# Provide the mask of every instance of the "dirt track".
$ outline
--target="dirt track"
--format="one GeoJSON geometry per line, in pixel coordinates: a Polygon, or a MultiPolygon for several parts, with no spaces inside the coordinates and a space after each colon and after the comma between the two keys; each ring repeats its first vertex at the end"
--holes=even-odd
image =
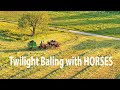
{"type": "Polygon", "coordinates": [[[73,33],[80,34],[84,35],[93,36],[104,38],[116,40],[120,40],[120,38],[118,38],[107,36],[95,34],[83,32],[73,30],[69,30],[60,28],[48,27],[51,29],[59,30],[66,31],[73,33]]]}

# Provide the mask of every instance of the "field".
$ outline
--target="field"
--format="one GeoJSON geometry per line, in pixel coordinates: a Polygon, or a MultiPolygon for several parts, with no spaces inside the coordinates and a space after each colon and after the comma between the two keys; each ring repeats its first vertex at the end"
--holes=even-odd
{"type": "MultiPolygon", "coordinates": [[[[23,33],[23,29],[18,29],[17,25],[17,21],[20,16],[24,13],[27,13],[25,12],[5,12],[1,11],[0,14],[0,18],[2,18],[0,22],[0,79],[54,79],[111,79],[120,78],[120,42],[119,40],[114,40],[110,39],[100,38],[93,36],[89,36],[71,33],[63,30],[60,31],[56,30],[49,29],[43,33],[41,34],[39,29],[37,29],[38,33],[33,37],[30,36],[31,32],[27,32],[30,30],[25,29],[23,33]],[[29,57],[32,56],[36,57],[36,56],[40,57],[43,56],[48,57],[53,55],[59,59],[62,58],[71,58],[71,55],[75,57],[79,56],[82,58],[85,56],[91,57],[91,56],[95,57],[96,56],[112,56],[114,64],[111,66],[66,66],[63,68],[58,67],[60,66],[31,66],[31,68],[26,68],[26,66],[17,66],[19,67],[12,66],[11,68],[10,63],[9,56],[13,56],[17,58],[21,56],[25,56],[29,57]],[[43,39],[45,43],[50,40],[56,40],[60,43],[60,47],[43,50],[36,50],[32,51],[28,50],[27,43],[31,40],[37,41],[36,42],[38,46],[43,39]],[[13,15],[17,15],[14,18],[13,15]],[[7,22],[10,21],[12,22],[7,22]]],[[[82,31],[92,33],[109,36],[120,38],[120,13],[118,12],[113,12],[81,11],[72,11],[74,12],[66,11],[62,12],[49,11],[49,13],[52,19],[52,21],[49,25],[49,26],[54,27],[77,30],[78,31],[82,31]]]]}
{"type": "Polygon", "coordinates": [[[70,12],[68,16],[66,12],[66,14],[62,14],[65,16],[58,16],[55,18],[54,19],[53,23],[50,25],[54,25],[52,26],[56,27],[64,28],[68,29],[72,29],[74,30],[87,32],[94,33],[102,35],[104,35],[116,37],[120,37],[120,29],[119,31],[120,23],[120,16],[118,11],[118,13],[116,12],[97,12],[93,11],[95,12],[79,12],[73,13],[75,12],[70,12]]]}

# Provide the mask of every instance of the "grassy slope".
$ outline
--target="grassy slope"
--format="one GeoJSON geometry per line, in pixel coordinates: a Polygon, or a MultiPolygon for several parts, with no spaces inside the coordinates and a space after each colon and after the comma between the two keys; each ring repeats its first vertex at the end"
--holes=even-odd
{"type": "MultiPolygon", "coordinates": [[[[105,35],[116,37],[120,37],[120,29],[119,31],[120,25],[120,14],[115,12],[110,13],[104,12],[75,12],[71,13],[73,12],[69,13],[69,11],[66,15],[66,12],[64,12],[65,14],[62,15],[64,16],[60,16],[61,14],[55,17],[54,16],[53,23],[50,25],[57,27],[65,28],[70,29],[81,31],[93,33],[105,35]]],[[[63,13],[62,11],[61,13],[63,13]]]]}
{"type": "MultiPolygon", "coordinates": [[[[52,18],[52,23],[50,23],[51,26],[64,28],[77,30],[79,31],[83,31],[93,33],[105,35],[116,37],[120,37],[120,29],[119,31],[120,25],[120,13],[114,12],[109,12],[111,13],[106,12],[88,11],[73,11],[75,12],[69,11],[63,11],[59,12],[49,11],[49,13],[52,18]]],[[[20,17],[23,14],[27,12],[22,11],[16,11],[10,12],[0,11],[0,18],[5,18],[7,20],[17,21],[20,17]]],[[[40,11],[36,12],[39,13],[39,12],[40,11]]]]}
{"type": "MultiPolygon", "coordinates": [[[[55,31],[50,30],[43,34],[39,34],[34,37],[31,37],[27,36],[31,33],[28,34],[28,32],[22,32],[18,29],[16,25],[11,23],[0,22],[0,30],[1,34],[0,43],[0,78],[47,78],[115,78],[120,71],[120,60],[119,62],[120,54],[120,42],[118,41],[111,40],[98,38],[89,36],[79,35],[68,33],[67,32],[55,31]],[[77,67],[73,66],[69,67],[65,67],[64,69],[59,69],[59,66],[51,67],[52,66],[46,67],[47,66],[41,67],[42,66],[33,67],[29,68],[31,69],[26,69],[26,67],[12,67],[9,65],[9,61],[8,57],[11,56],[18,57],[23,55],[28,57],[33,56],[39,56],[39,57],[43,55],[46,57],[49,57],[50,55],[54,55],[58,58],[69,58],[72,56],[76,56],[80,55],[82,58],[83,56],[81,55],[87,56],[102,56],[100,55],[107,56],[105,55],[113,56],[113,60],[114,64],[112,67],[98,67],[94,66],[88,68],[84,71],[81,70],[87,67],[77,67]],[[26,46],[28,41],[34,39],[37,43],[38,46],[41,40],[44,40],[45,44],[48,40],[54,39],[61,43],[60,48],[54,49],[45,50],[39,51],[40,50],[32,51],[28,51],[27,46],[26,46]],[[17,38],[20,38],[20,40],[15,39],[17,38]],[[15,37],[10,37],[10,36],[14,36],[15,37]],[[27,38],[26,41],[24,38],[27,38]],[[11,40],[7,39],[10,38],[11,40]],[[51,72],[54,71],[55,69],[55,72],[51,72]]],[[[53,17],[58,17],[60,14],[62,17],[62,14],[64,19],[65,15],[67,18],[68,13],[66,12],[60,12],[62,13],[56,12],[51,12],[49,13],[53,15],[53,17]]],[[[88,17],[89,19],[93,16],[88,16],[89,13],[90,14],[94,12],[86,12],[86,18],[88,17]]],[[[73,13],[74,12],[70,12],[70,15],[79,14],[80,14],[79,12],[73,13]]],[[[83,15],[82,19],[84,16],[84,12],[81,12],[83,15]]]]}

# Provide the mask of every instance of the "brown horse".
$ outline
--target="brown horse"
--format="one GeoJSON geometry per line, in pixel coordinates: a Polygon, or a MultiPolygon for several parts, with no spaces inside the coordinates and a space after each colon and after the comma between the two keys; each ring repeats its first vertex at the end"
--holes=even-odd
{"type": "Polygon", "coordinates": [[[47,44],[42,43],[45,41],[42,42],[41,40],[40,46],[37,48],[42,49],[46,49],[54,47],[57,48],[55,47],[59,47],[60,44],[54,40],[50,40],[52,41],[48,41],[47,44]]]}

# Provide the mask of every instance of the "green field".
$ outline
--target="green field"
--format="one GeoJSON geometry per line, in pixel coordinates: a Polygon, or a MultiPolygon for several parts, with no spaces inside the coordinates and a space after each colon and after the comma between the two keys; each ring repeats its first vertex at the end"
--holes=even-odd
{"type": "Polygon", "coordinates": [[[53,23],[50,25],[57,27],[63,28],[76,30],[81,31],[93,33],[103,35],[118,37],[120,37],[120,29],[119,31],[120,25],[120,15],[119,15],[120,13],[114,12],[97,12],[93,11],[95,12],[85,12],[87,13],[81,12],[73,12],[69,13],[68,11],[68,13],[64,12],[66,13],[62,15],[64,16],[57,16],[56,14],[56,18],[55,16],[53,23]]]}
{"type": "MultiPolygon", "coordinates": [[[[119,78],[118,76],[120,72],[120,41],[116,40],[101,38],[93,36],[89,36],[71,33],[66,31],[61,31],[49,29],[43,33],[41,34],[39,29],[37,29],[37,34],[33,37],[30,36],[31,32],[27,32],[30,30],[24,29],[18,29],[17,25],[17,21],[23,13],[27,13],[25,12],[19,12],[15,11],[15,12],[0,11],[0,19],[1,17],[0,26],[0,79],[27,79],[25,78],[32,79],[65,79],[107,79],[112,79],[119,78]],[[72,56],[79,56],[82,58],[85,56],[112,56],[113,58],[113,62],[114,62],[113,66],[108,67],[106,66],[66,66],[63,68],[59,68],[59,66],[31,66],[31,68],[27,68],[24,66],[17,66],[19,67],[12,66],[11,68],[8,56],[13,56],[17,58],[21,56],[25,56],[29,57],[32,56],[36,57],[36,56],[40,57],[43,56],[48,57],[50,56],[53,55],[58,58],[69,58],[72,56]],[[27,46],[27,43],[31,40],[37,41],[36,42],[38,46],[43,39],[45,43],[50,40],[56,40],[60,43],[60,47],[43,50],[38,50],[30,51],[27,46]]],[[[49,26],[54,27],[64,28],[69,30],[70,29],[98,34],[108,36],[116,37],[120,38],[120,14],[119,12],[89,11],[50,11],[48,12],[51,17],[51,23],[49,23],[49,26]]]]}

